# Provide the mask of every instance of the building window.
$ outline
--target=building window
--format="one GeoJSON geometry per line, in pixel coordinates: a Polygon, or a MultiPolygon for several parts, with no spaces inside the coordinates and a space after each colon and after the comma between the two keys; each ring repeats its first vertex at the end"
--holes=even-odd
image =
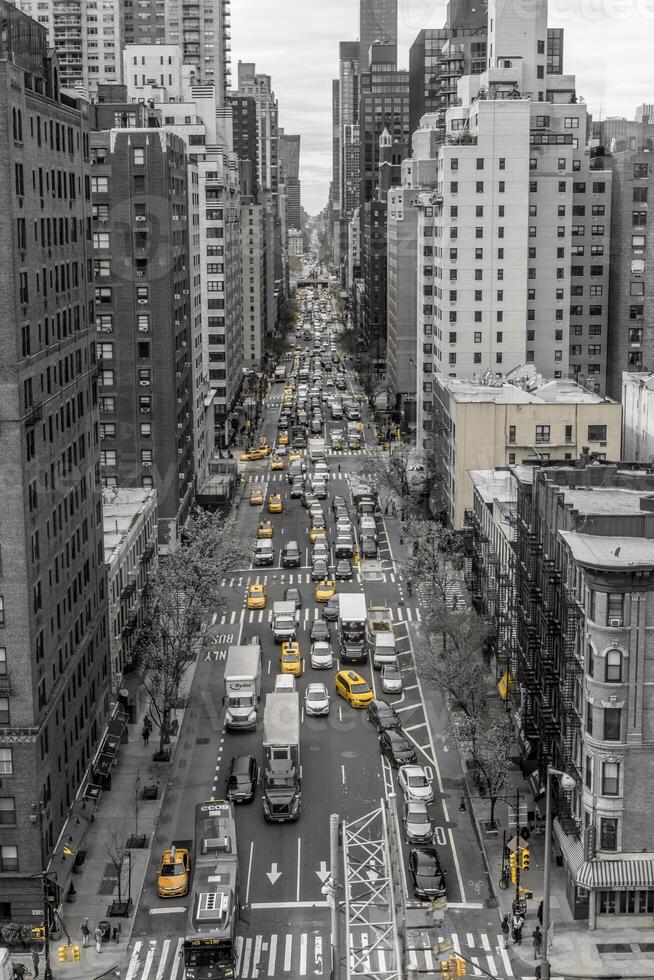
{"type": "Polygon", "coordinates": [[[603,850],[613,851],[617,850],[617,837],[618,821],[614,818],[601,818],[600,823],[600,849],[603,850]]]}
{"type": "Polygon", "coordinates": [[[606,741],[620,741],[621,733],[621,708],[604,708],[604,726],[603,739],[606,741]]]}
{"type": "Polygon", "coordinates": [[[0,826],[5,825],[14,825],[16,822],[15,799],[14,797],[0,797],[0,826]]]}
{"type": "Polygon", "coordinates": [[[588,441],[596,442],[601,441],[607,441],[607,425],[588,425],[588,441]]]}
{"type": "Polygon", "coordinates": [[[535,440],[536,444],[549,443],[550,439],[550,425],[537,425],[535,433],[535,440]]]}
{"type": "Polygon", "coordinates": [[[117,454],[116,450],[101,450],[100,455],[100,462],[103,467],[115,467],[117,464],[117,454]]]}
{"type": "Polygon", "coordinates": [[[516,443],[516,425],[510,425],[509,430],[508,439],[509,443],[516,443]]]}
{"type": "Polygon", "coordinates": [[[13,756],[11,748],[0,748],[0,775],[13,775],[13,756]]]}
{"type": "Polygon", "coordinates": [[[18,853],[16,845],[4,845],[0,847],[0,870],[4,872],[15,872],[19,870],[18,863],[18,853]]]}
{"type": "Polygon", "coordinates": [[[145,164],[145,148],[133,148],[133,164],[136,166],[141,166],[145,164]]]}
{"type": "Polygon", "coordinates": [[[622,683],[622,666],[623,660],[622,653],[618,650],[609,650],[606,655],[605,662],[605,681],[608,683],[622,683]]]}
{"type": "Polygon", "coordinates": [[[602,762],[602,795],[609,795],[616,796],[619,792],[619,784],[620,768],[619,763],[611,762],[602,762]]]}
{"type": "Polygon", "coordinates": [[[648,176],[648,163],[635,163],[634,166],[634,179],[646,179],[648,176]]]}
{"type": "Polygon", "coordinates": [[[609,593],[607,600],[607,625],[612,626],[623,626],[623,605],[624,595],[621,593],[609,593]]]}

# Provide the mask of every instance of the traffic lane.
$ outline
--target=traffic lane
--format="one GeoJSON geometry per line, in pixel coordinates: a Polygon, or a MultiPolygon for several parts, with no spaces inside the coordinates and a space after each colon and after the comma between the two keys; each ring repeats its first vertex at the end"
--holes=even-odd
{"type": "Polygon", "coordinates": [[[194,805],[210,798],[216,767],[216,760],[222,734],[221,714],[223,671],[216,663],[207,663],[201,655],[198,663],[173,762],[169,771],[155,763],[151,766],[147,778],[160,783],[160,791],[165,794],[150,853],[143,887],[134,920],[134,935],[166,935],[173,929],[185,932],[189,896],[167,900],[158,897],[156,887],[157,874],[163,850],[170,847],[173,841],[188,841],[192,851],[194,847],[194,805]],[[183,912],[169,912],[176,908],[183,908],[183,912]],[[161,785],[165,779],[168,785],[161,785]],[[158,910],[153,915],[150,910],[158,910]]]}

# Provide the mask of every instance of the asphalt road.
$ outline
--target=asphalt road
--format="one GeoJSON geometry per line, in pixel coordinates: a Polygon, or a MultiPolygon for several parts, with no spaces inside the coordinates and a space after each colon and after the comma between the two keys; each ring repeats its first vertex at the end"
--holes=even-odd
{"type": "MultiPolygon", "coordinates": [[[[225,733],[222,722],[222,682],[226,647],[256,633],[261,638],[263,659],[262,704],[278,670],[279,647],[273,642],[268,613],[288,585],[298,586],[304,599],[298,636],[305,662],[298,686],[301,698],[309,681],[324,680],[333,695],[328,718],[301,717],[302,813],[297,823],[269,824],[264,821],[260,794],[251,805],[237,807],[237,832],[242,884],[237,976],[245,977],[328,977],[330,962],[329,910],[320,889],[329,871],[329,813],[352,821],[375,808],[385,793],[397,791],[397,827],[400,832],[401,795],[389,766],[381,762],[377,736],[362,711],[355,711],[333,693],[334,671],[313,671],[309,661],[309,626],[319,613],[306,549],[302,569],[243,568],[225,583],[225,608],[216,612],[212,643],[199,661],[154,843],[145,885],[136,914],[130,960],[123,975],[129,980],[181,980],[183,969],[179,952],[186,925],[189,898],[165,902],[156,896],[156,873],[162,850],[173,841],[193,840],[194,804],[223,794],[231,755],[252,753],[261,761],[261,725],[252,733],[225,733]],[[267,583],[268,605],[262,612],[245,609],[246,585],[256,581],[267,583]]],[[[369,604],[390,604],[397,624],[404,691],[396,703],[406,731],[415,744],[419,762],[429,767],[435,792],[432,814],[440,860],[448,875],[448,912],[440,928],[471,960],[498,977],[513,976],[506,952],[498,947],[499,919],[490,896],[482,858],[467,814],[457,809],[463,789],[458,755],[449,731],[449,720],[438,692],[424,691],[414,669],[413,650],[421,640],[417,598],[407,598],[402,585],[399,531],[394,520],[381,522],[379,566],[367,575],[356,571],[352,582],[338,583],[338,591],[364,591],[369,604]]],[[[294,539],[308,549],[308,517],[299,500],[290,500],[286,472],[271,472],[269,460],[242,464],[243,498],[238,514],[239,528],[253,546],[261,508],[248,505],[250,487],[282,493],[284,512],[273,516],[276,565],[283,542],[294,539]]],[[[329,493],[348,497],[351,475],[365,468],[361,454],[347,451],[330,456],[329,493]]],[[[274,443],[283,385],[272,387],[261,431],[274,443]]],[[[380,677],[368,666],[360,670],[375,688],[380,677]]],[[[322,501],[329,526],[333,529],[329,501],[322,501]]],[[[334,651],[338,650],[337,627],[330,628],[334,651]]],[[[413,902],[406,871],[402,885],[413,902]]],[[[419,965],[437,967],[430,954],[419,965]]],[[[344,423],[326,423],[327,430],[344,423]]]]}

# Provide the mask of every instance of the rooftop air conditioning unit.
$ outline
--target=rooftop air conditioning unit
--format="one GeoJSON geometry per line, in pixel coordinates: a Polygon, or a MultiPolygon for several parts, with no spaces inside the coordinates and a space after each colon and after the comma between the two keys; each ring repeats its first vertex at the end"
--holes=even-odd
{"type": "Polygon", "coordinates": [[[619,617],[611,617],[609,620],[609,626],[612,627],[621,627],[622,625],[622,619],[619,617]]]}

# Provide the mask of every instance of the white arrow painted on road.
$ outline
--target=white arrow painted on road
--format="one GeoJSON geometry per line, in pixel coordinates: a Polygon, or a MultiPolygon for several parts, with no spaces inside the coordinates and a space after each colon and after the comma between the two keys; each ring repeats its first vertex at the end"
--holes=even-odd
{"type": "Polygon", "coordinates": [[[271,871],[266,874],[270,882],[273,886],[280,877],[282,873],[277,870],[277,864],[272,862],[271,867],[271,871]]]}
{"type": "Polygon", "coordinates": [[[315,872],[319,878],[322,883],[324,884],[326,880],[330,877],[330,873],[327,869],[327,865],[325,861],[320,861],[320,869],[315,872]]]}

